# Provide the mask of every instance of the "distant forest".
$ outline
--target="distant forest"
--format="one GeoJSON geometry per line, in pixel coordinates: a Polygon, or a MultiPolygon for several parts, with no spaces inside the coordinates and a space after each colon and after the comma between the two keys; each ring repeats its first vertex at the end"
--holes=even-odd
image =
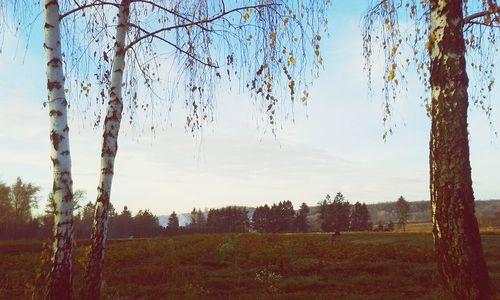
{"type": "MultiPolygon", "coordinates": [[[[315,206],[310,207],[304,202],[297,210],[289,200],[273,204],[256,207],[248,207],[228,206],[223,208],[203,210],[194,208],[190,213],[177,215],[174,211],[170,216],[157,216],[148,210],[141,210],[135,215],[125,206],[119,213],[112,207],[110,211],[109,238],[151,237],[187,234],[261,232],[271,233],[304,232],[389,231],[403,227],[408,223],[431,223],[430,201],[407,202],[402,196],[395,202],[368,204],[357,202],[353,204],[347,201],[343,194],[337,193],[333,199],[328,194],[315,206]]],[[[50,194],[44,214],[40,216],[33,216],[32,211],[38,204],[40,188],[30,183],[25,183],[19,177],[11,187],[0,181],[0,239],[48,239],[52,234],[54,205],[50,194]]],[[[75,190],[74,233],[76,239],[86,239],[90,237],[95,206],[90,202],[80,205],[86,193],[75,190]]],[[[476,201],[476,213],[481,227],[500,227],[500,200],[489,200],[485,201],[476,201]]]]}

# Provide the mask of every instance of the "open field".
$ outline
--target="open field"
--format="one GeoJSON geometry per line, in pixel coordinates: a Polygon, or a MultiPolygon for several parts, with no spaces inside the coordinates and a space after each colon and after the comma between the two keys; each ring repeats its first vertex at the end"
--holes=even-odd
{"type": "MultiPolygon", "coordinates": [[[[437,284],[431,235],[427,233],[345,233],[332,243],[328,234],[252,234],[230,235],[202,235],[157,239],[115,240],[109,242],[106,259],[104,294],[106,299],[198,299],[202,298],[225,299],[431,299],[445,299],[437,284]]],[[[0,299],[29,299],[40,255],[41,243],[32,241],[20,242],[0,242],[0,299]]],[[[500,283],[500,234],[489,233],[482,236],[489,271],[497,287],[500,283]]],[[[82,281],[84,260],[85,242],[79,242],[76,252],[75,265],[75,288],[77,294],[82,281]]]]}

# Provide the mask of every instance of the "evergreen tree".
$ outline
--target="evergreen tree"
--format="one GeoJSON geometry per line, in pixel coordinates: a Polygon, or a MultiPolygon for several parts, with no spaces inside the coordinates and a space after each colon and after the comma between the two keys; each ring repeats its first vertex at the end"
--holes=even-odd
{"type": "Polygon", "coordinates": [[[168,233],[173,234],[174,234],[178,233],[179,229],[179,220],[177,215],[174,210],[170,216],[169,216],[167,228],[168,233]]]}
{"type": "Polygon", "coordinates": [[[196,210],[196,208],[192,208],[194,209],[191,212],[191,217],[190,215],[191,221],[189,227],[190,232],[195,233],[201,233],[205,231],[206,229],[206,219],[204,214],[201,210],[201,209],[196,210]]]}
{"type": "Polygon", "coordinates": [[[295,222],[295,227],[297,232],[307,232],[309,229],[309,225],[307,221],[307,217],[310,211],[310,210],[306,203],[302,203],[302,204],[296,215],[295,222]]]}
{"type": "Polygon", "coordinates": [[[321,226],[322,230],[326,232],[330,232],[334,231],[337,232],[348,230],[349,228],[350,204],[345,199],[343,195],[339,191],[336,195],[333,201],[331,201],[330,195],[327,194],[324,200],[319,203],[320,208],[320,212],[321,226]]]}
{"type": "Polygon", "coordinates": [[[371,230],[371,226],[369,213],[367,207],[365,203],[362,204],[358,202],[356,202],[353,206],[351,210],[350,221],[350,230],[355,231],[360,231],[371,230]]]}
{"type": "Polygon", "coordinates": [[[124,208],[122,212],[117,216],[116,217],[114,224],[113,237],[124,238],[129,237],[133,235],[133,218],[131,213],[127,206],[124,206],[124,208]]]}
{"type": "Polygon", "coordinates": [[[12,222],[13,210],[9,199],[10,189],[7,185],[0,181],[0,238],[4,239],[10,236],[10,231],[12,222]]]}
{"type": "Polygon", "coordinates": [[[208,232],[215,233],[226,233],[233,232],[231,233],[247,232],[249,228],[248,212],[245,208],[230,206],[219,209],[212,209],[208,212],[207,219],[207,223],[206,227],[208,232]]]}
{"type": "Polygon", "coordinates": [[[267,205],[257,207],[254,212],[252,218],[252,227],[255,231],[260,232],[269,232],[270,230],[270,217],[271,211],[270,207],[266,204],[267,205]]]}
{"type": "Polygon", "coordinates": [[[284,201],[280,201],[277,206],[273,206],[271,216],[275,219],[271,222],[274,224],[273,228],[273,232],[290,232],[294,231],[293,227],[295,216],[295,211],[292,203],[288,200],[284,201]]]}
{"type": "Polygon", "coordinates": [[[145,210],[140,210],[134,218],[134,229],[133,227],[134,236],[139,237],[152,237],[157,235],[160,231],[160,227],[159,223],[158,218],[154,215],[147,209],[145,210]]]}
{"type": "Polygon", "coordinates": [[[81,211],[77,215],[74,220],[75,222],[74,228],[76,237],[79,238],[89,238],[91,233],[93,217],[94,217],[94,205],[90,201],[85,205],[84,205],[81,211]]]}
{"type": "Polygon", "coordinates": [[[372,224],[370,218],[369,212],[366,204],[364,202],[361,207],[361,214],[360,212],[361,218],[361,230],[372,230],[372,224]]]}

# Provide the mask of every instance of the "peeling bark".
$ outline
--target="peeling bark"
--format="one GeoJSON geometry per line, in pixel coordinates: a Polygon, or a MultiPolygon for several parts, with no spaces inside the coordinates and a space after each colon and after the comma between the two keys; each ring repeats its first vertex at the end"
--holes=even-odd
{"type": "Polygon", "coordinates": [[[46,299],[71,299],[72,267],[73,214],[73,199],[69,137],[69,129],[67,119],[67,102],[65,96],[64,85],[65,79],[62,65],[61,42],[59,14],[59,5],[57,0],[44,0],[45,24],[44,47],[46,52],[47,66],[46,73],[47,79],[48,103],[50,123],[51,158],[53,165],[53,196],[55,204],[54,223],[54,240],[52,248],[51,268],[49,272],[46,299]]]}
{"type": "Polygon", "coordinates": [[[469,155],[469,147],[467,123],[468,97],[467,91],[468,85],[465,56],[466,53],[462,27],[463,11],[463,2],[459,0],[431,0],[430,30],[431,34],[430,42],[432,109],[432,120],[430,150],[430,185],[433,220],[433,234],[437,257],[438,271],[445,289],[456,299],[491,299],[490,281],[483,254],[478,225],[475,214],[469,155]]]}
{"type": "Polygon", "coordinates": [[[111,85],[109,90],[107,115],[105,119],[101,153],[101,169],[95,211],[91,241],[91,250],[88,264],[87,265],[85,279],[85,299],[100,299],[100,294],[101,284],[108,227],[108,216],[110,204],[110,196],[114,170],[114,162],[118,148],[117,142],[122,115],[123,106],[122,97],[122,92],[123,74],[125,66],[125,49],[126,35],[128,30],[129,10],[130,0],[123,0],[121,4],[118,19],[119,22],[116,29],[115,47],[115,55],[112,66],[111,85]]]}

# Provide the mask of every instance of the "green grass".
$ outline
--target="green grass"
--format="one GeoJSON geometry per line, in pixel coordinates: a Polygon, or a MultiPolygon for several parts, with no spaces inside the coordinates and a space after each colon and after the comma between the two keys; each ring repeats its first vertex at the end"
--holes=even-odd
{"type": "MultiPolygon", "coordinates": [[[[223,299],[439,299],[445,299],[437,283],[431,235],[424,233],[345,233],[332,243],[328,234],[275,234],[209,235],[183,236],[166,239],[111,240],[107,248],[103,291],[105,299],[198,299],[202,298],[223,299]]],[[[0,299],[29,298],[33,284],[39,259],[40,243],[27,241],[23,242],[0,242],[0,299]]],[[[498,287],[500,281],[500,235],[486,233],[483,237],[484,248],[491,276],[498,287]]],[[[86,243],[80,242],[75,254],[75,294],[81,289],[86,243]]]]}

